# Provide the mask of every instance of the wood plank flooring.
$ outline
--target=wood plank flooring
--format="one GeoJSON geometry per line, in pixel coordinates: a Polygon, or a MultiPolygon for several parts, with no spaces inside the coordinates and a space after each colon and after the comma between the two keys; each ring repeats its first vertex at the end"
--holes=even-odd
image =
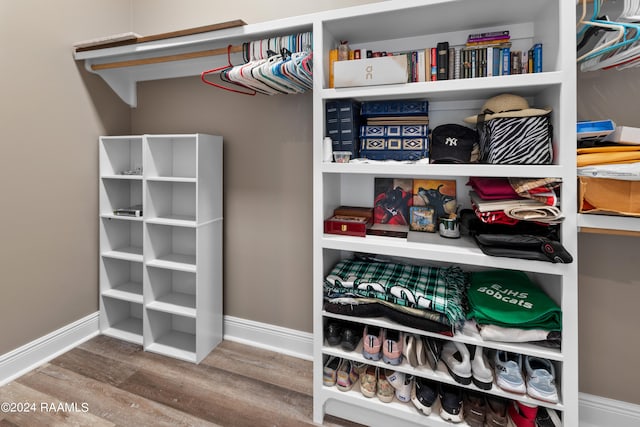
{"type": "MultiPolygon", "coordinates": [[[[140,346],[103,336],[98,336],[47,363],[33,371],[0,388],[0,403],[7,402],[13,405],[13,411],[0,410],[0,427],[77,426],[218,426],[248,427],[275,426],[287,427],[312,426],[312,364],[308,361],[228,341],[224,341],[198,365],[143,351],[140,346]]],[[[353,427],[358,424],[326,415],[324,426],[353,427]]]]}

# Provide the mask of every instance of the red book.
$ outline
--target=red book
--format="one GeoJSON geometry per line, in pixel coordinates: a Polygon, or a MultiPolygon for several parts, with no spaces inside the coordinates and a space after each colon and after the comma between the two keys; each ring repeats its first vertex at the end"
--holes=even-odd
{"type": "Polygon", "coordinates": [[[437,78],[437,50],[434,46],[432,49],[431,47],[431,80],[436,82],[437,78]]]}

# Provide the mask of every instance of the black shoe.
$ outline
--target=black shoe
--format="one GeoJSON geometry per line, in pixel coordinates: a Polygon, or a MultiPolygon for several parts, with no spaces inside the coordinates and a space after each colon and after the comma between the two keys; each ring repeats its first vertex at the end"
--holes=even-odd
{"type": "Polygon", "coordinates": [[[439,394],[441,406],[440,416],[445,420],[455,423],[461,422],[463,418],[462,409],[463,397],[461,388],[451,385],[440,383],[439,386],[439,394]]]}
{"type": "Polygon", "coordinates": [[[358,325],[345,325],[342,330],[341,339],[341,347],[346,351],[354,351],[359,343],[362,337],[362,327],[358,325]]]}
{"type": "Polygon", "coordinates": [[[341,343],[342,338],[342,334],[343,328],[342,323],[338,322],[339,321],[330,320],[327,324],[325,328],[325,337],[327,341],[330,346],[335,346],[341,343]]]}
{"type": "Polygon", "coordinates": [[[420,377],[416,377],[412,387],[411,400],[415,407],[425,415],[428,416],[431,414],[432,406],[438,396],[438,387],[436,382],[420,377]]]}
{"type": "Polygon", "coordinates": [[[555,410],[541,406],[538,409],[536,417],[536,427],[561,427],[562,425],[560,418],[555,410]]]}

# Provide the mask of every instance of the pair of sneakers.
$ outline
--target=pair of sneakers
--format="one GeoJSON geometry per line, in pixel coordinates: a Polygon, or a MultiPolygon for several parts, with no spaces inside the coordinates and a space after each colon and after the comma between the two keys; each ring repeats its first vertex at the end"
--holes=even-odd
{"type": "Polygon", "coordinates": [[[366,397],[370,398],[377,396],[379,400],[385,403],[389,403],[394,399],[395,391],[388,379],[388,377],[393,374],[393,371],[383,368],[371,365],[366,365],[363,370],[360,376],[360,389],[362,394],[366,397]]]}
{"type": "Polygon", "coordinates": [[[365,365],[354,361],[333,356],[328,356],[323,366],[323,385],[328,387],[335,386],[342,391],[348,391],[352,389],[354,384],[358,381],[360,374],[365,365]]]}
{"type": "Polygon", "coordinates": [[[363,346],[362,353],[365,358],[369,360],[377,361],[381,358],[386,363],[393,365],[399,365],[403,359],[403,334],[396,330],[388,329],[370,325],[364,327],[363,336],[363,346]]]}
{"type": "Polygon", "coordinates": [[[492,388],[493,382],[493,372],[489,364],[488,360],[482,347],[478,346],[472,346],[468,347],[463,343],[449,341],[442,347],[441,357],[448,371],[455,381],[466,386],[473,382],[479,389],[488,390],[492,388]]]}
{"type": "Polygon", "coordinates": [[[436,400],[440,399],[440,415],[443,419],[457,424],[463,420],[463,415],[462,410],[463,404],[462,389],[452,385],[441,383],[428,379],[420,377],[416,377],[412,385],[411,396],[411,401],[417,409],[425,415],[428,416],[432,413],[432,409],[436,400]]]}
{"type": "Polygon", "coordinates": [[[496,382],[499,387],[506,391],[519,394],[528,394],[530,397],[552,403],[558,403],[558,395],[557,388],[555,384],[555,369],[553,363],[547,359],[498,350],[495,355],[496,382]]]}

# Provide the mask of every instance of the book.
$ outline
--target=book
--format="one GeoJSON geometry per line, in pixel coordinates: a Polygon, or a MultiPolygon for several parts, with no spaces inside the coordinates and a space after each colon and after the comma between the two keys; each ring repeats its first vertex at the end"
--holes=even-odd
{"type": "Polygon", "coordinates": [[[429,116],[387,116],[385,117],[371,117],[365,119],[367,125],[429,125],[429,116]]]}
{"type": "Polygon", "coordinates": [[[329,88],[334,88],[334,64],[338,59],[338,50],[336,49],[331,49],[329,52],[329,88]]]}
{"type": "Polygon", "coordinates": [[[477,33],[473,33],[469,35],[468,36],[467,40],[470,41],[479,40],[492,37],[507,37],[510,35],[509,30],[498,30],[500,31],[496,31],[477,33]]]}
{"type": "Polygon", "coordinates": [[[542,43],[538,43],[533,46],[533,54],[534,58],[533,59],[533,72],[535,73],[539,73],[543,71],[542,50],[542,43]]]}
{"type": "Polygon", "coordinates": [[[417,116],[428,115],[428,100],[382,100],[378,101],[365,101],[361,103],[361,116],[369,118],[371,117],[390,116],[417,116]]]}
{"type": "Polygon", "coordinates": [[[437,80],[437,75],[438,71],[437,66],[437,49],[435,48],[431,48],[430,62],[431,64],[431,78],[432,82],[437,80]]]}
{"type": "Polygon", "coordinates": [[[400,238],[406,238],[408,234],[409,230],[409,225],[387,224],[382,224],[378,223],[373,225],[367,229],[366,234],[371,235],[391,237],[400,238]]]}
{"type": "Polygon", "coordinates": [[[502,50],[502,62],[501,67],[502,75],[509,75],[511,71],[511,55],[510,48],[508,47],[503,47],[502,50]]]}
{"type": "Polygon", "coordinates": [[[448,60],[448,79],[451,80],[455,78],[455,48],[451,47],[449,47],[448,60]]]}
{"type": "Polygon", "coordinates": [[[449,42],[439,42],[437,45],[437,80],[448,80],[449,58],[449,42]]]}

